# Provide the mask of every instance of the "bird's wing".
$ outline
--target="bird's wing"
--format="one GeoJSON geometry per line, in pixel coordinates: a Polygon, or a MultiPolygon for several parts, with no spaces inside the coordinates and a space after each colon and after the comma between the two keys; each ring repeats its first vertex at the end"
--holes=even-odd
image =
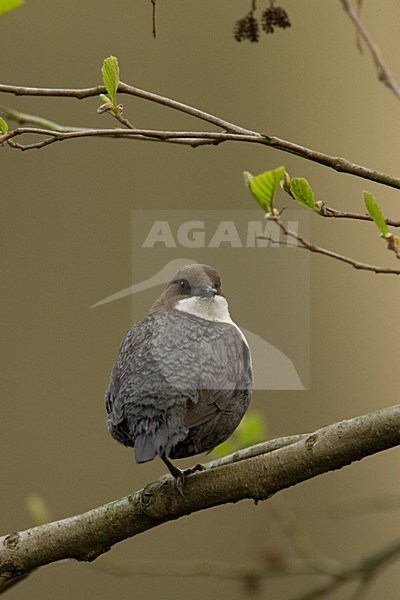
{"type": "Polygon", "coordinates": [[[236,409],[234,399],[244,392],[250,392],[252,381],[252,372],[250,351],[247,344],[235,326],[223,323],[213,324],[219,334],[209,339],[205,337],[202,341],[200,351],[202,357],[200,383],[196,404],[189,403],[187,412],[185,416],[185,424],[191,429],[212,420],[221,411],[228,412],[236,409]]]}

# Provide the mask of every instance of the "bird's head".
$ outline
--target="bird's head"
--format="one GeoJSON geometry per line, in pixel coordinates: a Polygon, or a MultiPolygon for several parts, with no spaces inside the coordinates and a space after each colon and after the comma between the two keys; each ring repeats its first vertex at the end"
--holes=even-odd
{"type": "Polygon", "coordinates": [[[208,320],[225,321],[230,320],[227,303],[221,289],[221,280],[217,271],[213,268],[207,265],[199,264],[191,264],[180,269],[168,284],[162,295],[154,304],[151,309],[150,314],[156,311],[177,310],[188,313],[208,320]]]}

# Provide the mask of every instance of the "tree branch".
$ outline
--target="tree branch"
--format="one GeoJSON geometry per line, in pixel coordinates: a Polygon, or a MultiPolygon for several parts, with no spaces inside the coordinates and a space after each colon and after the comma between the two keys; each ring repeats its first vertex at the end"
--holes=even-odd
{"type": "Polygon", "coordinates": [[[381,55],[378,48],[374,42],[357,14],[351,6],[349,0],[340,0],[345,11],[354,25],[358,35],[365,43],[372,57],[378,72],[378,79],[384,83],[395,95],[400,101],[400,87],[392,75],[381,55]]]}
{"type": "MultiPolygon", "coordinates": [[[[332,218],[341,218],[374,222],[370,215],[366,214],[355,213],[337,210],[333,208],[328,206],[324,203],[322,203],[318,214],[323,217],[332,218]]],[[[389,218],[384,219],[388,226],[396,227],[396,228],[400,227],[400,222],[389,218]]]]}
{"type": "Polygon", "coordinates": [[[18,111],[2,105],[0,105],[0,117],[1,117],[7,120],[11,120],[22,125],[34,125],[32,126],[52,131],[70,132],[73,131],[87,131],[89,128],[81,128],[73,126],[66,126],[36,115],[33,115],[18,111]]]}
{"type": "MultiPolygon", "coordinates": [[[[141,98],[184,113],[216,126],[224,131],[220,132],[196,132],[162,131],[138,129],[105,129],[65,131],[56,131],[30,127],[18,128],[0,136],[0,144],[6,142],[13,147],[23,150],[38,149],[56,142],[83,137],[120,137],[138,140],[172,142],[196,147],[200,145],[215,145],[227,141],[255,143],[293,154],[343,173],[347,173],[361,178],[377,182],[400,190],[400,179],[353,163],[344,158],[331,156],[273,136],[241,127],[223,119],[180,102],[129,85],[121,82],[118,87],[118,92],[141,98]],[[40,142],[24,145],[11,140],[16,137],[25,134],[35,134],[46,137],[40,142]]],[[[81,99],[97,96],[106,91],[102,85],[90,88],[74,89],[36,88],[0,84],[0,92],[11,93],[17,95],[67,97],[81,99]]]]}
{"type": "MultiPolygon", "coordinates": [[[[400,552],[400,544],[399,540],[395,540],[394,542],[375,552],[357,561],[352,562],[350,565],[343,566],[342,571],[334,575],[327,581],[317,586],[306,593],[294,596],[292,600],[315,600],[326,597],[330,593],[347,584],[349,581],[358,580],[360,586],[358,590],[365,591],[365,586],[369,584],[376,573],[399,556],[400,552]]],[[[362,596],[358,595],[353,597],[357,598],[362,596]]]]}
{"type": "MultiPolygon", "coordinates": [[[[314,244],[296,232],[289,229],[283,224],[279,217],[273,217],[273,219],[286,236],[296,239],[300,246],[301,247],[310,251],[311,252],[321,254],[350,265],[359,270],[371,271],[380,274],[400,275],[400,270],[386,267],[382,267],[361,262],[352,258],[314,244]]],[[[259,239],[267,239],[263,236],[258,236],[259,239]]]]}
{"type": "MultiPolygon", "coordinates": [[[[119,577],[127,577],[135,575],[157,577],[195,577],[204,576],[222,579],[229,579],[245,582],[250,580],[257,586],[264,580],[269,580],[279,578],[306,576],[316,576],[325,580],[306,591],[292,597],[292,600],[314,600],[325,597],[332,592],[346,586],[350,582],[357,582],[356,594],[360,590],[365,590],[366,585],[370,584],[377,573],[399,557],[400,553],[400,541],[396,540],[366,556],[351,562],[335,563],[319,554],[316,567],[302,559],[288,559],[281,556],[275,561],[268,562],[268,555],[259,561],[245,562],[238,563],[218,560],[199,559],[195,560],[145,560],[123,561],[112,560],[108,558],[96,561],[92,566],[98,571],[119,577]]],[[[353,595],[354,599],[362,595],[353,595]]]]}
{"type": "Polygon", "coordinates": [[[201,510],[245,499],[253,499],[257,502],[268,498],[279,491],[321,474],[341,468],[365,457],[400,444],[400,405],[327,426],[289,445],[269,453],[213,468],[190,476],[185,487],[185,498],[178,493],[171,477],[165,477],[126,497],[75,516],[20,532],[11,533],[0,538],[0,590],[9,581],[45,564],[68,558],[84,561],[91,561],[111,548],[114,544],[152,528],[201,510]]]}

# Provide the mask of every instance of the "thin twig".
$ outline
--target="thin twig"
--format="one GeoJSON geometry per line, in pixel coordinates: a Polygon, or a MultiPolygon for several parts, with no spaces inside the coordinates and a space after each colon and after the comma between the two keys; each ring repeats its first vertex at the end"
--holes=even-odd
{"type": "Polygon", "coordinates": [[[212,461],[207,464],[207,468],[216,468],[224,465],[233,463],[253,457],[262,455],[296,443],[307,438],[311,434],[305,433],[291,436],[287,436],[271,440],[269,440],[235,452],[231,454],[212,461]]]}
{"type": "Polygon", "coordinates": [[[360,262],[350,257],[346,256],[316,245],[308,241],[302,236],[286,227],[278,217],[275,221],[284,234],[295,239],[305,248],[312,252],[321,254],[351,265],[358,270],[365,270],[374,272],[378,274],[391,274],[400,275],[400,270],[397,269],[387,268],[360,262]]]}
{"type": "Polygon", "coordinates": [[[152,6],[152,32],[154,40],[157,36],[156,19],[156,0],[151,0],[152,6]]]}
{"type": "Polygon", "coordinates": [[[310,537],[302,528],[299,521],[294,514],[290,506],[285,502],[283,498],[279,498],[279,502],[270,504],[269,509],[285,534],[290,541],[295,551],[305,564],[312,570],[314,574],[323,574],[335,577],[341,573],[343,568],[343,564],[327,557],[315,546],[310,537]]]}
{"type": "MultiPolygon", "coordinates": [[[[240,127],[220,118],[185,104],[160,95],[137,88],[124,83],[120,82],[118,87],[117,92],[126,94],[159,104],[178,111],[184,113],[188,114],[203,121],[208,122],[228,131],[236,133],[250,134],[262,137],[259,133],[240,127]]],[[[105,86],[97,86],[89,88],[43,88],[19,86],[13,86],[0,84],[0,92],[10,93],[19,96],[70,97],[68,98],[84,99],[106,93],[105,86]]]]}
{"type": "Polygon", "coordinates": [[[18,111],[2,105],[0,105],[0,116],[7,120],[11,120],[22,125],[32,125],[46,130],[63,132],[82,131],[88,131],[88,128],[82,128],[74,126],[66,126],[36,115],[33,115],[18,111]]]}
{"type": "Polygon", "coordinates": [[[357,581],[361,582],[361,590],[364,592],[366,588],[363,589],[363,583],[370,581],[373,576],[380,570],[385,567],[400,555],[400,541],[396,540],[381,549],[343,568],[342,572],[336,576],[331,577],[328,581],[315,587],[306,593],[294,596],[292,600],[316,600],[320,598],[324,598],[332,592],[351,581],[357,581]]]}
{"type": "Polygon", "coordinates": [[[226,579],[244,579],[249,577],[260,578],[264,577],[268,578],[305,575],[309,576],[315,573],[303,562],[298,560],[288,561],[276,567],[260,562],[253,562],[237,563],[228,561],[205,559],[181,560],[146,560],[120,561],[112,560],[107,557],[95,561],[92,565],[94,569],[116,576],[127,576],[138,575],[145,576],[194,577],[203,576],[226,579]]]}
{"type": "Polygon", "coordinates": [[[359,36],[363,39],[372,57],[378,72],[378,77],[394,94],[400,101],[400,87],[392,75],[389,69],[383,59],[376,45],[369,34],[356,11],[354,11],[350,4],[349,0],[340,0],[344,9],[353,23],[359,36]]]}
{"type": "Polygon", "coordinates": [[[123,125],[129,129],[135,129],[135,128],[126,117],[123,116],[123,107],[122,105],[118,105],[118,109],[116,113],[112,113],[112,117],[113,116],[123,125]]]}
{"type": "MultiPolygon", "coordinates": [[[[343,218],[348,219],[368,221],[372,222],[373,220],[370,215],[366,214],[355,213],[342,211],[337,210],[322,203],[319,213],[322,217],[343,218]]],[[[400,221],[396,221],[392,219],[387,218],[385,221],[387,225],[398,228],[400,225],[400,221]]]]}
{"type": "Polygon", "coordinates": [[[192,146],[203,144],[213,145],[228,141],[254,142],[259,140],[250,135],[212,132],[186,131],[165,131],[141,129],[95,129],[67,132],[54,131],[38,128],[22,128],[22,127],[8,132],[0,137],[0,143],[8,142],[12,147],[20,149],[24,151],[34,149],[39,149],[54,143],[66,140],[88,137],[102,137],[127,138],[144,141],[172,142],[185,145],[192,146]],[[48,136],[42,141],[29,144],[21,144],[13,141],[13,138],[28,134],[34,134],[44,136],[48,136]]]}
{"type": "Polygon", "coordinates": [[[42,88],[22,86],[16,86],[4,84],[0,84],[0,92],[9,93],[19,96],[34,96],[67,97],[79,99],[83,99],[107,93],[105,86],[100,85],[88,88],[73,89],[63,88],[42,88]]]}

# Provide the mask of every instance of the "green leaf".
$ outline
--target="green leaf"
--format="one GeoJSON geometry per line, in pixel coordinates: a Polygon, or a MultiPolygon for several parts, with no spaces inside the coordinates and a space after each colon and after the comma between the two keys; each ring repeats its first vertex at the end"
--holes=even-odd
{"type": "Polygon", "coordinates": [[[111,56],[104,60],[102,68],[103,83],[109,96],[111,101],[116,108],[117,105],[116,94],[119,83],[119,69],[117,57],[111,56]]]}
{"type": "Polygon", "coordinates": [[[314,193],[311,187],[308,182],[305,178],[293,178],[290,182],[289,186],[291,193],[298,202],[306,206],[315,211],[317,210],[314,193]]]}
{"type": "Polygon", "coordinates": [[[282,166],[274,170],[268,171],[254,177],[250,172],[245,172],[244,175],[245,182],[250,191],[257,201],[266,212],[271,212],[275,194],[283,177],[286,169],[282,166]]]}
{"type": "Polygon", "coordinates": [[[2,15],[15,9],[23,5],[24,1],[25,0],[0,0],[0,15],[2,15]]]}
{"type": "Polygon", "coordinates": [[[116,115],[118,110],[116,106],[112,103],[111,99],[106,95],[102,94],[100,94],[100,98],[103,102],[102,106],[98,107],[97,112],[98,114],[102,114],[106,112],[110,112],[111,114],[116,115]]]}
{"type": "Polygon", "coordinates": [[[380,231],[383,237],[390,236],[388,228],[380,209],[374,197],[369,192],[365,191],[363,193],[365,205],[369,214],[376,225],[380,231]]]}
{"type": "Polygon", "coordinates": [[[6,122],[0,116],[0,133],[2,134],[6,134],[8,131],[8,126],[6,122]]]}
{"type": "Polygon", "coordinates": [[[104,94],[100,94],[100,98],[102,101],[102,102],[106,104],[109,103],[111,104],[111,100],[110,99],[107,95],[104,94]]]}

